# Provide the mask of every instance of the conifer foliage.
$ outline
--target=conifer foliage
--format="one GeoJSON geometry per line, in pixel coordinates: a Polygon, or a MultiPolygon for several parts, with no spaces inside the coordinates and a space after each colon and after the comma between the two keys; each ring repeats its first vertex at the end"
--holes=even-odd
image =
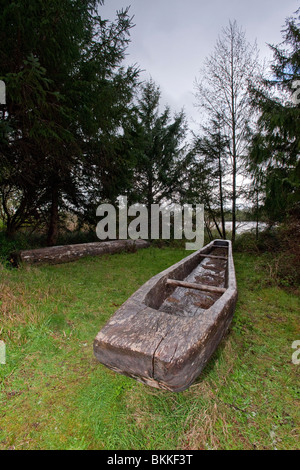
{"type": "Polygon", "coordinates": [[[132,21],[127,10],[118,12],[114,23],[101,18],[101,0],[54,0],[50,2],[39,0],[18,0],[14,2],[4,0],[0,20],[0,78],[5,82],[7,91],[7,104],[1,106],[0,184],[1,210],[9,235],[26,224],[45,223],[48,228],[48,245],[56,244],[58,234],[60,210],[64,208],[75,211],[77,207],[83,212],[89,193],[97,187],[101,188],[100,176],[108,167],[113,174],[114,165],[109,166],[109,160],[113,159],[117,151],[117,139],[111,139],[110,135],[116,135],[126,117],[139,71],[134,67],[122,68],[122,62],[128,43],[132,21]]]}

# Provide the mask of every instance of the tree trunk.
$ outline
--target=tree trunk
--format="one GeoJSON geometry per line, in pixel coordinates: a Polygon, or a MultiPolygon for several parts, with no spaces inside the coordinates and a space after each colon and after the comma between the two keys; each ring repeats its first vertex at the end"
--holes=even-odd
{"type": "Polygon", "coordinates": [[[16,266],[22,262],[29,264],[57,264],[74,261],[87,256],[100,256],[107,253],[112,254],[124,251],[133,252],[141,248],[145,248],[149,246],[149,242],[142,240],[114,240],[114,241],[67,245],[61,246],[55,246],[30,250],[25,250],[18,252],[11,253],[10,258],[12,264],[16,266]]]}
{"type": "Polygon", "coordinates": [[[236,156],[234,156],[233,161],[233,169],[232,196],[232,243],[234,243],[236,236],[236,156]]]}
{"type": "Polygon", "coordinates": [[[223,238],[218,224],[212,209],[208,206],[208,210],[212,218],[217,230],[219,234],[220,238],[223,238]]]}
{"type": "Polygon", "coordinates": [[[234,69],[234,51],[233,36],[231,36],[231,115],[232,137],[232,157],[233,161],[232,188],[232,243],[234,243],[236,236],[236,182],[237,160],[236,137],[236,114],[235,93],[234,78],[235,74],[234,69]]]}
{"type": "Polygon", "coordinates": [[[57,184],[54,183],[53,187],[52,188],[52,195],[51,208],[49,225],[48,230],[47,244],[48,246],[52,246],[56,245],[58,236],[59,220],[58,202],[59,200],[58,188],[57,184]]]}
{"type": "Polygon", "coordinates": [[[213,236],[209,226],[209,223],[205,220],[207,219],[204,219],[206,228],[207,230],[208,236],[210,241],[214,240],[213,239],[213,236]]]}
{"type": "Polygon", "coordinates": [[[147,196],[147,200],[148,220],[148,238],[150,241],[152,237],[151,208],[151,207],[153,203],[153,176],[151,170],[148,173],[148,181],[147,196]]]}
{"type": "Polygon", "coordinates": [[[15,226],[14,225],[9,223],[8,225],[7,223],[6,232],[5,231],[7,238],[12,239],[13,239],[15,235],[17,230],[15,226]]]}
{"type": "MultiPolygon", "coordinates": [[[[220,150],[219,151],[218,157],[219,173],[219,185],[220,199],[221,219],[223,239],[226,239],[225,220],[224,213],[223,188],[222,185],[222,171],[221,154],[220,150]]],[[[219,134],[219,149],[220,149],[220,133],[219,134]]]]}
{"type": "Polygon", "coordinates": [[[216,220],[216,219],[212,213],[212,217],[215,225],[219,234],[220,238],[223,238],[223,236],[218,224],[216,220]]]}
{"type": "Polygon", "coordinates": [[[256,240],[258,240],[259,230],[259,202],[258,191],[257,189],[256,196],[256,240]]]}

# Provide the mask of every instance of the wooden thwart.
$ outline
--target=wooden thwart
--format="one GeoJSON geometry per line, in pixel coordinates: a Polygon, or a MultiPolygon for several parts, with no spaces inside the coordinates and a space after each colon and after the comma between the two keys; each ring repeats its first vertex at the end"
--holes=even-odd
{"type": "Polygon", "coordinates": [[[222,293],[222,294],[228,289],[224,288],[211,286],[201,284],[193,283],[177,280],[171,279],[167,279],[167,284],[171,285],[176,286],[194,289],[201,290],[214,293],[222,293]]]}
{"type": "Polygon", "coordinates": [[[201,254],[198,256],[206,258],[207,256],[207,258],[220,259],[227,260],[228,258],[224,256],[220,256],[205,254],[201,254]]]}

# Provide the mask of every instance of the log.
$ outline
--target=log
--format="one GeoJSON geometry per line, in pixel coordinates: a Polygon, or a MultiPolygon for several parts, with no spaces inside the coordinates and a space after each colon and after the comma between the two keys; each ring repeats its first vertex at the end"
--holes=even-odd
{"type": "Polygon", "coordinates": [[[179,287],[189,288],[199,290],[215,293],[220,293],[222,294],[228,289],[219,287],[205,285],[203,284],[193,283],[177,280],[171,279],[167,279],[167,284],[179,287]]]}
{"type": "Polygon", "coordinates": [[[119,253],[123,251],[133,252],[139,249],[148,247],[150,243],[144,240],[112,240],[114,241],[98,242],[57,246],[28,250],[24,250],[11,253],[9,260],[13,266],[17,266],[21,263],[36,264],[59,264],[73,261],[88,256],[101,256],[105,254],[110,254],[119,253]]]}

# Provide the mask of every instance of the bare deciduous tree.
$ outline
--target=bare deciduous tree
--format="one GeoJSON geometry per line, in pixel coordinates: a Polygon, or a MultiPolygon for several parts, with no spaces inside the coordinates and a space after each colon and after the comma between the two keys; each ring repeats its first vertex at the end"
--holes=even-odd
{"type": "Polygon", "coordinates": [[[235,241],[236,227],[236,207],[240,189],[237,183],[237,178],[244,170],[243,162],[253,114],[250,109],[249,86],[258,74],[259,66],[257,44],[251,45],[246,39],[245,33],[234,20],[223,30],[216,43],[214,51],[205,61],[201,73],[201,78],[195,82],[196,94],[196,104],[210,121],[220,121],[223,136],[228,143],[227,156],[231,178],[230,185],[231,189],[230,196],[232,203],[232,240],[235,241]]]}

